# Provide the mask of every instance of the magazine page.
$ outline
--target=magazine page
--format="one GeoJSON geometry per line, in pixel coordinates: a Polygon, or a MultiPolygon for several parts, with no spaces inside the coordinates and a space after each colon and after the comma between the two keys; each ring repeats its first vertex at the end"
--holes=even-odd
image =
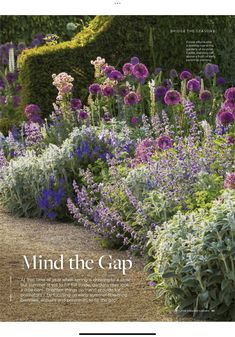
{"type": "Polygon", "coordinates": [[[2,336],[28,336],[129,335],[182,336],[203,334],[210,326],[215,337],[225,331],[228,337],[232,334],[235,318],[235,56],[235,14],[224,11],[187,12],[181,7],[170,13],[168,6],[156,7],[156,2],[135,3],[121,0],[104,2],[106,6],[102,7],[94,1],[72,7],[60,2],[57,9],[53,11],[54,2],[29,8],[22,6],[11,7],[6,4],[6,9],[0,16],[0,254],[1,258],[0,289],[0,332],[2,336]]]}

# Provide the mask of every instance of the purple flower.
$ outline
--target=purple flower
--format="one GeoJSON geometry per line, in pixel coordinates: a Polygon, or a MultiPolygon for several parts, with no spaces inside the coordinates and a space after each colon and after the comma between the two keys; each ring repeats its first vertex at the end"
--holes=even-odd
{"type": "Polygon", "coordinates": [[[224,95],[227,100],[235,102],[235,87],[230,87],[232,88],[229,88],[226,90],[224,95]]]}
{"type": "Polygon", "coordinates": [[[114,70],[109,74],[108,78],[109,76],[109,79],[119,81],[123,79],[123,76],[120,71],[116,70],[114,70]]]}
{"type": "Polygon", "coordinates": [[[168,79],[164,79],[162,82],[162,86],[163,86],[168,89],[168,90],[172,88],[172,82],[168,79]]]}
{"type": "Polygon", "coordinates": [[[131,74],[132,73],[133,65],[134,64],[129,63],[125,63],[122,68],[122,70],[125,76],[126,75],[131,74]]]}
{"type": "Polygon", "coordinates": [[[139,103],[141,99],[140,95],[135,92],[132,91],[128,93],[124,98],[124,103],[127,105],[132,105],[137,104],[139,103]]]}
{"type": "Polygon", "coordinates": [[[70,105],[71,109],[75,111],[81,108],[82,104],[81,100],[77,98],[73,98],[72,100],[71,98],[70,105]]]}
{"type": "Polygon", "coordinates": [[[227,107],[231,109],[235,109],[235,102],[230,100],[226,100],[223,105],[223,107],[227,107]]]}
{"type": "Polygon", "coordinates": [[[194,92],[198,92],[200,89],[200,83],[199,81],[195,79],[192,79],[188,81],[187,84],[187,89],[190,91],[194,92]]]}
{"type": "Polygon", "coordinates": [[[227,144],[229,145],[233,145],[235,143],[235,139],[233,135],[228,135],[226,138],[227,144]]]}
{"type": "Polygon", "coordinates": [[[155,76],[157,76],[162,72],[162,68],[158,67],[156,68],[155,68],[154,72],[155,76]]]}
{"type": "Polygon", "coordinates": [[[181,72],[180,77],[181,80],[191,79],[192,77],[192,75],[189,71],[185,70],[181,72]]]}
{"type": "Polygon", "coordinates": [[[24,113],[27,119],[30,121],[36,122],[36,120],[33,120],[38,118],[41,111],[40,112],[40,107],[38,105],[34,104],[30,104],[25,107],[24,113]]]}
{"type": "Polygon", "coordinates": [[[216,80],[216,84],[219,86],[222,86],[226,84],[226,80],[222,77],[218,77],[216,80]]]}
{"type": "Polygon", "coordinates": [[[175,90],[169,90],[171,91],[167,91],[167,93],[165,95],[164,100],[167,105],[175,105],[179,104],[181,100],[181,96],[179,92],[175,90]]]}
{"type": "Polygon", "coordinates": [[[178,74],[176,70],[175,69],[171,69],[169,73],[170,78],[173,79],[178,77],[178,74]]]}
{"type": "Polygon", "coordinates": [[[82,110],[78,112],[78,118],[82,120],[84,120],[88,118],[88,112],[84,111],[86,110],[82,110]]]}
{"type": "Polygon", "coordinates": [[[20,97],[16,95],[12,97],[13,106],[16,107],[18,107],[20,104],[20,97]]]}
{"type": "Polygon", "coordinates": [[[20,92],[22,88],[20,84],[16,84],[15,89],[16,93],[20,92]]]}
{"type": "Polygon", "coordinates": [[[226,177],[224,181],[224,188],[227,189],[231,189],[235,190],[235,173],[227,173],[226,177]]]}
{"type": "Polygon", "coordinates": [[[154,89],[155,101],[159,101],[164,102],[164,97],[167,91],[167,88],[163,86],[159,86],[154,89]]]}
{"type": "Polygon", "coordinates": [[[149,74],[147,67],[143,64],[141,63],[137,63],[139,64],[136,64],[133,68],[132,72],[133,76],[140,80],[143,79],[147,78],[149,74]]]}
{"type": "Polygon", "coordinates": [[[161,136],[157,139],[157,145],[159,149],[164,150],[169,149],[173,147],[173,141],[169,136],[163,135],[161,136]]]}
{"type": "Polygon", "coordinates": [[[9,84],[13,84],[17,78],[17,74],[15,73],[8,73],[6,76],[7,80],[9,84]]]}
{"type": "Polygon", "coordinates": [[[153,287],[156,286],[156,282],[152,281],[150,281],[149,280],[148,285],[153,287]]]}
{"type": "Polygon", "coordinates": [[[213,64],[209,63],[205,66],[204,71],[205,77],[209,79],[214,77],[219,71],[218,65],[213,64]]]}
{"type": "Polygon", "coordinates": [[[139,58],[135,56],[131,58],[131,62],[129,62],[133,65],[135,65],[139,63],[139,58]]]}
{"type": "Polygon", "coordinates": [[[109,76],[111,72],[115,70],[116,69],[112,66],[105,65],[103,66],[102,67],[102,72],[107,76],[109,76]]]}
{"type": "Polygon", "coordinates": [[[137,164],[141,162],[147,162],[151,157],[157,149],[157,145],[155,140],[146,138],[146,139],[143,140],[137,145],[135,153],[134,164],[137,164]]]}
{"type": "Polygon", "coordinates": [[[94,83],[90,85],[89,88],[89,92],[92,94],[97,94],[101,93],[101,88],[99,84],[98,83],[94,83]]]}
{"type": "Polygon", "coordinates": [[[132,117],[131,119],[131,123],[134,124],[138,124],[139,122],[139,118],[137,117],[132,117]]]}
{"type": "Polygon", "coordinates": [[[199,97],[201,101],[205,102],[206,101],[210,101],[212,99],[212,95],[210,91],[206,90],[205,90],[201,92],[200,93],[199,97]]]}
{"type": "Polygon", "coordinates": [[[235,114],[233,110],[227,107],[222,107],[218,113],[217,112],[217,117],[218,121],[222,124],[229,124],[234,122],[235,120],[235,114]]]}
{"type": "Polygon", "coordinates": [[[110,85],[105,85],[107,86],[103,87],[102,92],[103,96],[107,97],[112,96],[113,96],[114,92],[113,87],[110,85]]]}

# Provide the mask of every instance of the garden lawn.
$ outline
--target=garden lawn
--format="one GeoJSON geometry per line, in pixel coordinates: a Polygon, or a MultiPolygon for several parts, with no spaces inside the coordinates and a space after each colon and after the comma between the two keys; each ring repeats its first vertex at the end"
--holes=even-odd
{"type": "Polygon", "coordinates": [[[137,258],[133,258],[133,268],[125,277],[130,279],[127,291],[127,298],[119,299],[113,304],[91,303],[74,304],[20,303],[19,299],[20,291],[20,281],[21,277],[82,278],[108,278],[122,276],[116,272],[95,269],[89,271],[83,270],[69,271],[27,271],[23,270],[23,255],[43,254],[49,258],[55,258],[64,253],[65,259],[78,253],[81,258],[91,258],[96,260],[102,255],[111,254],[114,258],[129,259],[128,253],[115,250],[102,249],[95,240],[92,233],[82,227],[66,223],[52,222],[41,219],[31,219],[14,217],[0,210],[0,241],[1,269],[0,282],[2,286],[1,291],[1,321],[177,321],[176,315],[165,308],[162,300],[155,300],[154,291],[146,282],[147,275],[143,271],[144,260],[137,258]],[[10,287],[10,275],[13,281],[10,287]],[[10,302],[10,294],[13,295],[10,302]]]}

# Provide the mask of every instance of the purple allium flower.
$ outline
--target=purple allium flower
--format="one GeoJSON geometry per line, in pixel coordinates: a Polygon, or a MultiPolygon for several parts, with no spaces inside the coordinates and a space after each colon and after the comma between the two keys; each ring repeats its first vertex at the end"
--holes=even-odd
{"type": "Polygon", "coordinates": [[[199,81],[195,79],[192,79],[188,81],[187,84],[187,89],[190,91],[194,92],[198,92],[200,89],[200,83],[199,81]]]}
{"type": "Polygon", "coordinates": [[[113,96],[114,92],[113,87],[110,85],[105,85],[107,86],[103,87],[102,92],[103,96],[107,97],[112,96],[113,96]]]}
{"type": "Polygon", "coordinates": [[[158,67],[156,69],[155,67],[154,74],[156,76],[157,76],[162,72],[162,68],[158,67]]]}
{"type": "Polygon", "coordinates": [[[192,75],[189,71],[185,70],[181,72],[180,77],[181,80],[191,79],[192,77],[192,75]]]}
{"type": "Polygon", "coordinates": [[[119,81],[123,79],[123,76],[120,71],[116,70],[114,70],[108,75],[109,79],[119,81]]]}
{"type": "Polygon", "coordinates": [[[141,63],[136,64],[133,68],[132,71],[133,76],[140,80],[143,79],[147,78],[149,74],[147,67],[143,64],[141,63]]]}
{"type": "Polygon", "coordinates": [[[20,97],[16,95],[12,97],[13,106],[16,107],[18,107],[20,104],[20,97]]]}
{"type": "Polygon", "coordinates": [[[139,118],[137,117],[132,117],[131,119],[131,123],[134,124],[138,124],[139,122],[139,118]]]}
{"type": "Polygon", "coordinates": [[[227,107],[231,109],[235,109],[235,102],[230,100],[226,100],[223,105],[223,107],[227,107]]]}
{"type": "Polygon", "coordinates": [[[129,63],[125,63],[122,68],[122,70],[125,76],[126,75],[131,74],[132,73],[133,65],[134,64],[129,63]]]}
{"type": "Polygon", "coordinates": [[[214,77],[219,71],[218,65],[213,64],[209,63],[205,65],[204,71],[205,77],[209,79],[214,77]]]}
{"type": "Polygon", "coordinates": [[[235,115],[234,110],[231,109],[227,107],[222,107],[218,113],[217,112],[217,117],[218,121],[222,124],[229,124],[234,122],[235,120],[235,115]]]}
{"type": "Polygon", "coordinates": [[[224,181],[224,188],[227,189],[235,189],[235,173],[227,173],[226,177],[224,181]]]}
{"type": "Polygon", "coordinates": [[[82,111],[79,111],[77,115],[78,117],[78,119],[84,120],[88,118],[88,112],[84,110],[80,110],[82,111]]]}
{"type": "Polygon", "coordinates": [[[41,124],[43,122],[41,117],[40,114],[40,107],[38,105],[34,104],[29,104],[31,105],[27,105],[24,111],[24,113],[28,121],[31,122],[37,123],[41,124]]]}
{"type": "Polygon", "coordinates": [[[135,65],[139,63],[139,58],[135,56],[133,58],[132,56],[130,63],[133,65],[135,65]]]}
{"type": "Polygon", "coordinates": [[[155,101],[160,101],[164,102],[164,97],[167,91],[167,88],[163,86],[159,86],[154,89],[155,101]]]}
{"type": "Polygon", "coordinates": [[[210,101],[212,98],[212,93],[210,91],[206,90],[202,91],[201,91],[199,96],[200,100],[204,102],[206,101],[210,101]]]}
{"type": "Polygon", "coordinates": [[[73,98],[72,100],[71,98],[70,105],[71,109],[75,111],[81,108],[82,104],[81,100],[77,98],[73,98]]]}
{"type": "Polygon", "coordinates": [[[235,102],[235,87],[230,87],[232,88],[229,88],[226,90],[224,95],[226,99],[227,100],[235,102]]]}
{"type": "Polygon", "coordinates": [[[175,69],[171,69],[169,73],[170,78],[173,79],[178,77],[178,74],[176,70],[175,69]]]}
{"type": "Polygon", "coordinates": [[[130,91],[129,88],[124,85],[121,85],[118,89],[119,96],[120,95],[123,97],[125,97],[129,92],[130,91]]]}
{"type": "Polygon", "coordinates": [[[173,141],[169,136],[163,135],[161,136],[157,139],[157,145],[159,149],[164,150],[169,149],[173,147],[173,141]]]}
{"type": "Polygon", "coordinates": [[[124,103],[127,105],[132,105],[137,104],[139,103],[141,99],[140,95],[135,92],[132,91],[128,93],[124,98],[124,103]]]}
{"type": "Polygon", "coordinates": [[[7,80],[9,84],[13,84],[17,78],[17,74],[15,73],[8,73],[6,76],[7,80]]]}
{"type": "Polygon", "coordinates": [[[181,100],[181,96],[179,92],[175,90],[170,90],[169,92],[168,90],[164,97],[164,100],[167,105],[175,105],[179,104],[181,100]]]}
{"type": "Polygon", "coordinates": [[[116,70],[115,69],[113,66],[105,65],[103,65],[102,68],[102,72],[108,77],[112,71],[116,70]]]}
{"type": "Polygon", "coordinates": [[[89,88],[89,92],[92,94],[97,94],[101,93],[101,88],[99,84],[98,83],[94,83],[90,85],[89,88]]]}
{"type": "Polygon", "coordinates": [[[233,145],[235,143],[235,139],[233,135],[228,135],[226,138],[227,144],[229,145],[233,145]]]}
{"type": "Polygon", "coordinates": [[[226,80],[222,77],[218,77],[216,80],[216,85],[221,86],[225,85],[226,84],[226,80]]]}

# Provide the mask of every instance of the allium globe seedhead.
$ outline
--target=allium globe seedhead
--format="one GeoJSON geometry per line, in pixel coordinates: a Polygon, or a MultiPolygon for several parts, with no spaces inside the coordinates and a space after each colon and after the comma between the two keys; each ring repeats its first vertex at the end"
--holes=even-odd
{"type": "Polygon", "coordinates": [[[212,93],[210,91],[206,90],[202,91],[201,90],[199,97],[200,100],[204,102],[209,101],[212,99],[212,93]]]}
{"type": "Polygon", "coordinates": [[[133,65],[134,64],[129,63],[125,63],[122,68],[122,70],[125,76],[126,75],[131,74],[132,73],[133,65]]]}
{"type": "Polygon", "coordinates": [[[171,69],[169,73],[170,78],[173,79],[177,78],[178,76],[178,74],[176,70],[175,69],[171,69]]]}
{"type": "Polygon", "coordinates": [[[190,91],[194,92],[198,92],[200,89],[200,82],[196,79],[192,79],[188,81],[187,84],[187,89],[190,91]]]}
{"type": "Polygon", "coordinates": [[[89,116],[87,111],[83,110],[81,110],[80,112],[79,110],[77,117],[78,115],[78,119],[82,120],[86,120],[88,117],[89,116]]]}
{"type": "Polygon", "coordinates": [[[98,83],[94,83],[90,85],[89,88],[89,92],[92,94],[97,94],[101,93],[101,88],[99,84],[98,83]]]}
{"type": "Polygon", "coordinates": [[[235,87],[230,87],[232,88],[229,88],[226,90],[224,95],[226,99],[227,100],[235,102],[235,87]]]}
{"type": "Polygon", "coordinates": [[[167,88],[163,86],[159,86],[155,88],[154,91],[155,101],[160,101],[164,102],[164,97],[167,91],[167,88]]]}
{"type": "Polygon", "coordinates": [[[192,75],[189,71],[185,70],[183,71],[182,71],[180,75],[180,79],[183,80],[191,79],[192,77],[192,75]]]}
{"type": "Polygon", "coordinates": [[[222,77],[218,77],[216,80],[216,85],[221,86],[225,85],[226,84],[226,80],[222,77]]]}
{"type": "Polygon", "coordinates": [[[226,177],[224,181],[224,188],[227,189],[231,189],[235,190],[235,173],[227,173],[226,177]]]}
{"type": "Polygon", "coordinates": [[[76,98],[72,98],[74,99],[71,99],[70,103],[71,109],[75,111],[81,108],[82,107],[82,103],[80,99],[76,98]]]}
{"type": "Polygon", "coordinates": [[[113,96],[114,92],[114,90],[112,86],[110,85],[105,85],[107,86],[103,87],[102,91],[102,95],[106,97],[108,97],[113,96]]]}
{"type": "Polygon", "coordinates": [[[157,140],[157,145],[159,149],[164,150],[169,149],[173,147],[173,141],[169,136],[163,135],[164,136],[160,136],[157,140]]]}
{"type": "Polygon", "coordinates": [[[172,105],[176,105],[180,103],[181,101],[181,96],[179,92],[175,90],[170,90],[169,92],[168,90],[164,97],[164,101],[166,104],[171,106],[172,105]]]}
{"type": "Polygon", "coordinates": [[[214,77],[219,71],[218,65],[213,64],[209,63],[205,65],[204,71],[205,77],[209,79],[214,77]]]}
{"type": "Polygon", "coordinates": [[[133,68],[132,71],[133,76],[140,80],[143,79],[147,78],[149,74],[147,67],[143,64],[141,63],[136,64],[133,68]]]}
{"type": "Polygon", "coordinates": [[[120,71],[116,70],[114,70],[108,75],[109,79],[113,80],[120,81],[123,79],[123,76],[120,71]]]}
{"type": "Polygon", "coordinates": [[[139,103],[141,99],[140,95],[135,92],[132,91],[128,93],[124,98],[124,103],[127,105],[134,105],[139,103]]]}
{"type": "Polygon", "coordinates": [[[131,62],[129,62],[133,65],[135,65],[139,63],[139,58],[135,56],[131,58],[131,62]]]}
{"type": "Polygon", "coordinates": [[[231,109],[227,107],[222,107],[218,113],[217,114],[217,120],[222,124],[229,124],[234,122],[235,120],[235,115],[234,110],[231,109]]]}

